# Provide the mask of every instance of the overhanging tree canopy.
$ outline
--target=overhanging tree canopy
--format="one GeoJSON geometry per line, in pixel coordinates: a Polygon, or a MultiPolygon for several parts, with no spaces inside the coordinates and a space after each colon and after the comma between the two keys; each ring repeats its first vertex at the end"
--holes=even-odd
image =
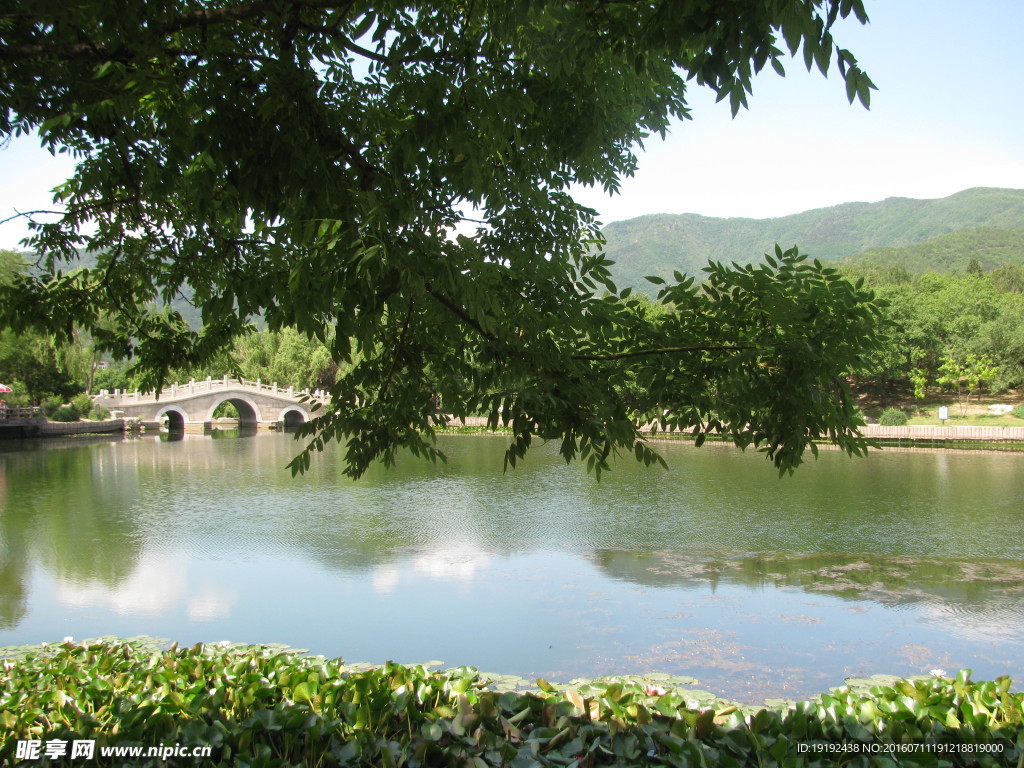
{"type": "MultiPolygon", "coordinates": [[[[847,51],[834,47],[830,29],[840,16],[867,20],[860,0],[659,0],[644,3],[607,0],[363,2],[356,0],[276,0],[260,2],[21,0],[0,14],[0,125],[3,135],[39,131],[46,147],[76,154],[77,172],[56,193],[66,212],[54,223],[38,224],[28,245],[42,255],[47,274],[20,280],[0,295],[0,327],[41,328],[63,335],[79,323],[119,354],[136,356],[144,385],[158,386],[167,367],[194,364],[221,350],[255,316],[331,341],[337,360],[354,364],[333,390],[333,408],[310,429],[313,449],[334,437],[346,439],[349,472],[358,476],[374,458],[392,459],[398,446],[430,455],[436,393],[455,416],[482,411],[513,426],[516,437],[507,457],[514,464],[535,437],[559,439],[566,459],[582,455],[600,472],[612,451],[623,447],[650,464],[656,457],[638,438],[637,425],[654,419],[663,428],[728,431],[739,445],[757,444],[784,470],[793,468],[812,439],[827,436],[851,453],[863,450],[844,380],[874,341],[877,308],[869,294],[789,252],[758,268],[712,267],[705,289],[682,277],[663,291],[667,314],[643,313],[610,283],[593,211],[574,203],[567,190],[573,182],[612,188],[635,168],[635,144],[686,114],[686,82],[712,88],[736,110],[745,105],[753,74],[769,64],[781,73],[784,48],[825,72],[836,61],[851,98],[867,103],[872,84],[847,51]],[[184,293],[201,308],[206,327],[195,333],[173,316],[146,308],[184,293]],[[64,275],[60,269],[84,248],[101,254],[94,269],[64,275]],[[475,236],[451,234],[472,218],[475,236]],[[627,402],[617,384],[632,381],[627,402]],[[113,311],[116,327],[97,321],[113,311]]],[[[308,450],[293,465],[308,466],[308,450]]]]}

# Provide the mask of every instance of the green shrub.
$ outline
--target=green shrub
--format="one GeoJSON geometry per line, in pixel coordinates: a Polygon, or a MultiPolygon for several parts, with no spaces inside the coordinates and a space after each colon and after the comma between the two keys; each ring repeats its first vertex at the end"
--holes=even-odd
{"type": "Polygon", "coordinates": [[[65,404],[53,410],[52,415],[48,416],[51,421],[62,422],[74,422],[80,420],[80,415],[77,409],[72,404],[65,404]]]}
{"type": "Polygon", "coordinates": [[[1024,419],[1024,405],[1019,405],[1014,407],[1012,414],[1017,417],[1024,419]]]}
{"type": "Polygon", "coordinates": [[[110,412],[107,408],[100,406],[102,407],[94,407],[89,416],[90,419],[98,421],[104,420],[110,418],[110,412]]]}
{"type": "Polygon", "coordinates": [[[73,404],[64,402],[58,397],[51,397],[43,402],[43,409],[45,417],[51,421],[66,422],[78,421],[80,417],[79,411],[73,404]]]}
{"type": "Polygon", "coordinates": [[[550,766],[611,765],[629,767],[702,765],[829,766],[839,761],[855,765],[1018,765],[1024,756],[1021,734],[1024,694],[1011,692],[1010,678],[975,683],[966,669],[954,677],[854,679],[818,699],[770,708],[736,706],[698,690],[613,677],[576,686],[555,686],[538,679],[538,692],[513,691],[467,667],[440,672],[388,663],[377,669],[348,667],[339,660],[300,657],[265,648],[204,646],[156,651],[133,644],[96,642],[47,648],[0,665],[0,716],[5,738],[0,745],[0,763],[12,764],[17,740],[94,739],[98,758],[103,748],[120,746],[209,745],[209,757],[142,762],[146,765],[375,766],[550,766]],[[932,749],[897,749],[919,743],[932,749]]]}
{"type": "Polygon", "coordinates": [[[902,426],[907,424],[908,420],[906,413],[899,409],[895,408],[889,408],[882,413],[879,419],[880,426],[902,426]]]}
{"type": "Polygon", "coordinates": [[[70,402],[78,413],[80,417],[87,417],[92,410],[94,404],[92,399],[89,395],[82,393],[73,397],[70,402]]]}

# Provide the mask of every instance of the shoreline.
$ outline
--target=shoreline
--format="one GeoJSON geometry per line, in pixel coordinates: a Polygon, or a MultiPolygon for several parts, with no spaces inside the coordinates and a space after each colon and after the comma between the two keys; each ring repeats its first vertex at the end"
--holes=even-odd
{"type": "Polygon", "coordinates": [[[109,419],[101,421],[94,421],[82,420],[75,422],[55,422],[44,419],[12,419],[0,421],[0,439],[25,439],[55,437],[84,434],[111,434],[125,431],[125,419],[109,419]]]}
{"type": "MultiPolygon", "coordinates": [[[[869,424],[860,429],[862,435],[884,447],[928,447],[958,449],[1004,450],[1024,450],[1024,426],[945,426],[913,425],[889,427],[869,424]]],[[[487,429],[487,417],[468,417],[464,419],[455,420],[447,427],[435,428],[439,434],[491,434],[498,435],[511,434],[509,428],[487,429]]],[[[694,437],[690,433],[641,430],[642,434],[646,440],[654,442],[694,441],[694,437]]],[[[727,435],[708,434],[705,440],[720,442],[731,442],[727,435]]],[[[831,444],[826,441],[817,441],[817,446],[828,448],[831,444]]]]}
{"type": "MultiPolygon", "coordinates": [[[[1024,451],[1024,426],[944,426],[917,425],[893,426],[867,425],[860,430],[863,436],[874,443],[878,449],[893,448],[905,450],[934,449],[968,451],[1024,451]]],[[[125,419],[112,419],[101,421],[57,422],[34,419],[0,422],[0,441],[35,440],[75,436],[127,434],[125,419]]],[[[438,435],[474,435],[507,436],[512,434],[508,427],[487,428],[487,417],[468,417],[463,420],[455,420],[446,427],[434,427],[438,435]]],[[[655,443],[693,442],[695,438],[690,433],[644,430],[640,433],[645,441],[655,443]]],[[[732,444],[727,435],[710,434],[705,437],[708,442],[732,444]]],[[[835,447],[828,441],[815,441],[819,449],[829,450],[835,447]]]]}

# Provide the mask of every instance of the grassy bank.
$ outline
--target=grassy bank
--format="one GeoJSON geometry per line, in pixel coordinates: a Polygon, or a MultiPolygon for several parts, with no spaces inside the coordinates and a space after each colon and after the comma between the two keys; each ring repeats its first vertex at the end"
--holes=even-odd
{"type": "MultiPolygon", "coordinates": [[[[16,765],[17,740],[55,741],[95,740],[97,765],[118,764],[98,756],[109,747],[211,746],[210,757],[138,758],[125,765],[352,766],[464,766],[468,768],[556,766],[823,765],[1020,765],[1024,759],[1023,694],[1011,693],[1009,679],[973,683],[965,671],[953,678],[863,680],[808,701],[755,710],[702,702],[683,689],[613,679],[570,687],[538,682],[536,692],[503,691],[469,667],[435,673],[422,666],[387,665],[354,671],[339,660],[300,656],[265,647],[196,646],[189,649],[152,650],[126,641],[61,645],[0,662],[0,724],[6,737],[0,749],[0,761],[16,765]]],[[[51,764],[82,765],[86,761],[60,757],[51,764]]]]}
{"type": "Polygon", "coordinates": [[[955,426],[993,426],[1024,427],[1024,420],[1011,414],[1000,415],[980,412],[970,413],[964,417],[951,408],[949,412],[950,418],[944,422],[939,419],[937,409],[922,408],[915,411],[908,421],[908,425],[955,426]]]}
{"type": "Polygon", "coordinates": [[[962,402],[954,393],[930,392],[923,398],[916,398],[909,387],[893,389],[883,398],[874,393],[864,393],[856,402],[866,416],[877,419],[886,408],[897,408],[907,414],[910,425],[942,426],[943,422],[939,418],[939,409],[944,406],[948,409],[949,419],[945,422],[945,426],[1013,426],[1024,427],[1024,419],[1010,413],[1004,414],[994,413],[990,407],[996,405],[1016,407],[1024,405],[1024,390],[1016,390],[994,394],[974,395],[962,402]]]}

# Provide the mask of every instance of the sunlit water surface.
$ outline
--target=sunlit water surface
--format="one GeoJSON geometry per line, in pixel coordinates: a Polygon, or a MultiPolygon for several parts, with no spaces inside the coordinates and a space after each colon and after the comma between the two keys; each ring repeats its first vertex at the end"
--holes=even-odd
{"type": "Polygon", "coordinates": [[[1024,680],[1024,460],[1020,453],[888,450],[857,461],[828,451],[781,480],[762,456],[719,445],[662,444],[669,472],[623,461],[598,484],[577,465],[566,466],[549,446],[537,449],[516,469],[502,475],[502,437],[449,437],[440,441],[450,461],[434,466],[409,457],[393,470],[375,468],[357,483],[344,478],[336,445],[298,479],[283,468],[298,447],[288,436],[259,434],[247,437],[0,443],[0,646],[106,635],[151,635],[189,643],[222,640],[283,643],[351,661],[432,661],[549,680],[656,671],[697,677],[702,687],[740,701],[809,696],[841,683],[844,677],[884,673],[904,675],[971,667],[978,679],[1010,674],[1018,685],[1024,680]]]}

